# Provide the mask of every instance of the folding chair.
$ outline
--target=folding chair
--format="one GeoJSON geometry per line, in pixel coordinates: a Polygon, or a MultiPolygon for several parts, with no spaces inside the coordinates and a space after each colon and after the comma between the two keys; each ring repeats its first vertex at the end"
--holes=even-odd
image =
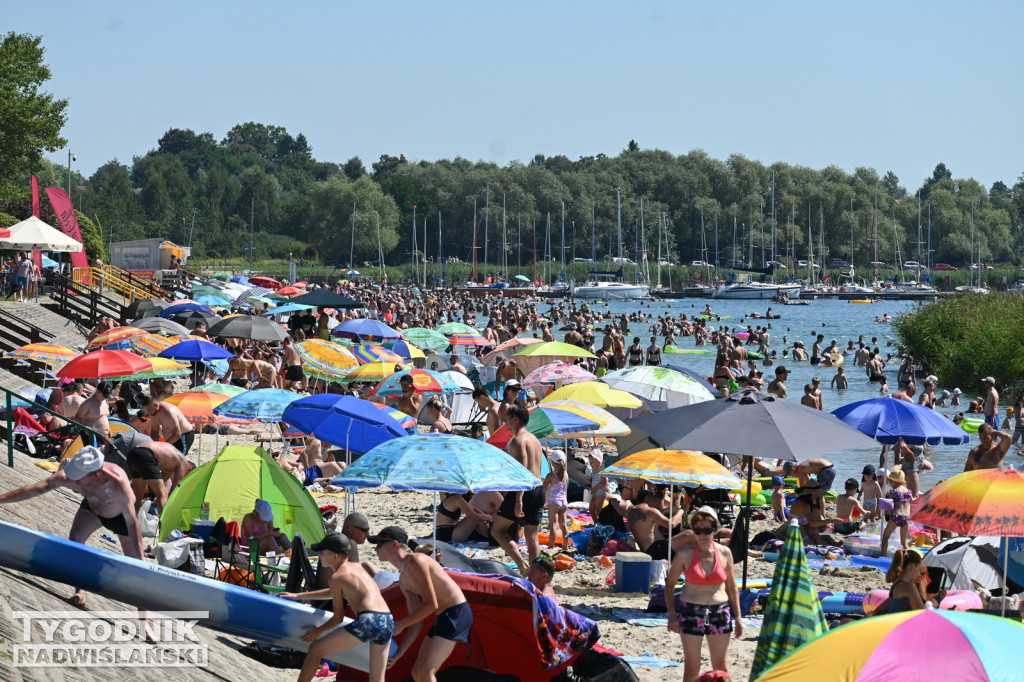
{"type": "Polygon", "coordinates": [[[286,592],[286,585],[272,585],[265,581],[264,570],[272,574],[287,574],[289,569],[283,566],[261,562],[259,550],[259,540],[255,538],[249,538],[249,556],[251,579],[248,588],[272,594],[286,592]]]}

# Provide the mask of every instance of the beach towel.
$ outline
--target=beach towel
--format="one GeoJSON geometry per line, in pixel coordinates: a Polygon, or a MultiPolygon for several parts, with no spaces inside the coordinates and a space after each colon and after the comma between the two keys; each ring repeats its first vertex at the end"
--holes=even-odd
{"type": "Polygon", "coordinates": [[[682,663],[661,658],[652,653],[646,653],[640,656],[623,656],[622,659],[628,663],[632,667],[642,666],[653,668],[681,667],[682,663]]]}

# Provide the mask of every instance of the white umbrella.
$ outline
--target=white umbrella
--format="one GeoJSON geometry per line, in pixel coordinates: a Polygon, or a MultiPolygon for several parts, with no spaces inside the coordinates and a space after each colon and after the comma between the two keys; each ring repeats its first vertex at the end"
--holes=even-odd
{"type": "Polygon", "coordinates": [[[715,398],[703,385],[686,375],[664,367],[636,366],[611,372],[601,377],[601,381],[616,389],[625,391],[646,401],[650,406],[652,412],[656,412],[701,402],[711,401],[715,398]]]}
{"type": "Polygon", "coordinates": [[[59,251],[76,253],[82,251],[83,247],[82,243],[77,241],[45,223],[38,218],[32,216],[10,227],[10,236],[0,240],[0,248],[30,251],[37,250],[59,251]]]}

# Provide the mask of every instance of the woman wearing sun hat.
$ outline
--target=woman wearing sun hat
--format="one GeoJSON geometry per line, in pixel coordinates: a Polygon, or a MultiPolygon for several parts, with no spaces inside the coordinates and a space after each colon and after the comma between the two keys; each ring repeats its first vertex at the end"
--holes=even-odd
{"type": "Polygon", "coordinates": [[[909,539],[909,522],[910,506],[914,494],[907,488],[904,472],[899,469],[888,472],[887,479],[892,487],[885,496],[893,501],[893,509],[888,522],[882,535],[880,548],[882,557],[887,556],[888,540],[890,536],[896,528],[900,528],[900,536],[902,548],[907,550],[909,539]]]}
{"type": "Polygon", "coordinates": [[[696,542],[682,549],[675,556],[665,584],[673,587],[682,574],[687,582],[680,595],[680,611],[676,613],[675,599],[666,599],[669,632],[679,632],[684,652],[684,680],[693,680],[700,674],[702,639],[707,638],[712,668],[719,670],[728,671],[728,652],[731,632],[739,639],[743,632],[738,591],[735,583],[733,559],[730,549],[714,541],[714,534],[720,527],[716,512],[710,506],[703,506],[688,514],[688,526],[695,535],[696,542]]]}

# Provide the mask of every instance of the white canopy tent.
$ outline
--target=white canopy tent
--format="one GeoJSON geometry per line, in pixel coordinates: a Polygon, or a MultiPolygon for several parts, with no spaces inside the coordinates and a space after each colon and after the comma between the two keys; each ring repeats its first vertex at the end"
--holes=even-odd
{"type": "Polygon", "coordinates": [[[9,249],[29,251],[35,250],[46,251],[56,251],[77,253],[82,251],[83,245],[60,231],[50,226],[38,218],[32,216],[10,227],[10,237],[0,239],[0,249],[9,249]]]}

